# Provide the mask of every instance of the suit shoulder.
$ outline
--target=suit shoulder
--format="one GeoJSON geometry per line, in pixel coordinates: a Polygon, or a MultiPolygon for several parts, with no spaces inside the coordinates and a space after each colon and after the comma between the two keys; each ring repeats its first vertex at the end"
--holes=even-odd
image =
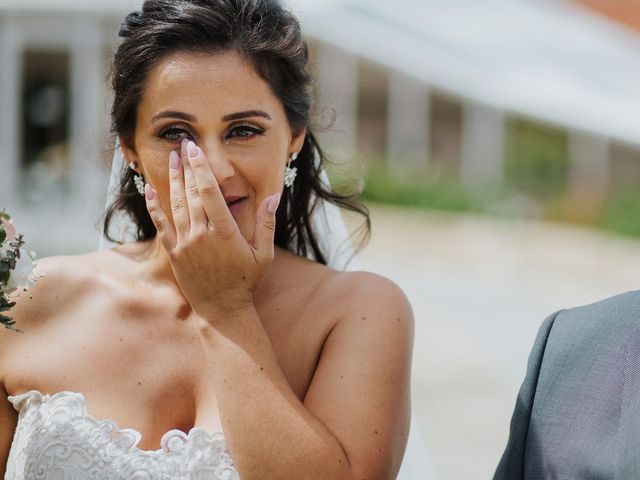
{"type": "Polygon", "coordinates": [[[556,316],[554,324],[563,323],[580,323],[582,327],[586,327],[590,325],[594,327],[601,327],[605,325],[623,328],[634,328],[638,326],[638,319],[640,315],[640,291],[632,291],[617,295],[589,304],[560,311],[556,316]]]}
{"type": "Polygon", "coordinates": [[[547,323],[548,330],[546,339],[539,338],[540,342],[539,346],[544,353],[544,363],[549,369],[553,365],[562,365],[564,375],[569,376],[569,370],[575,370],[577,379],[587,364],[594,368],[602,363],[608,365],[609,370],[605,369],[606,375],[612,375],[610,367],[612,363],[617,364],[624,363],[625,347],[631,338],[636,338],[640,333],[640,324],[638,320],[640,313],[640,292],[634,291],[612,297],[587,305],[560,311],[547,323]]]}

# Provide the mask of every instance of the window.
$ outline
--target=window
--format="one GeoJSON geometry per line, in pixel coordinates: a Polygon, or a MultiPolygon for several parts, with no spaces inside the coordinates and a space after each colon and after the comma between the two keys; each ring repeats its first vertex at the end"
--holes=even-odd
{"type": "Polygon", "coordinates": [[[21,114],[22,118],[21,147],[22,194],[27,203],[47,203],[65,200],[68,193],[71,161],[69,138],[69,104],[70,60],[68,52],[34,51],[24,51],[23,65],[21,114]]]}

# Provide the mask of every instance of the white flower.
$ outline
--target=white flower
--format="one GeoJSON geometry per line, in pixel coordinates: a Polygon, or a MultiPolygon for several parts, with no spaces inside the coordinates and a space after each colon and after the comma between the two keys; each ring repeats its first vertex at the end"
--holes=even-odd
{"type": "Polygon", "coordinates": [[[8,283],[7,284],[7,293],[11,293],[18,289],[27,289],[34,285],[33,272],[35,266],[31,257],[26,251],[21,249],[20,252],[20,258],[16,260],[16,265],[15,269],[11,271],[8,283]]]}
{"type": "Polygon", "coordinates": [[[15,227],[13,225],[12,221],[2,217],[0,217],[0,223],[4,229],[7,235],[6,240],[7,242],[11,241],[15,239],[16,235],[15,227]]]}

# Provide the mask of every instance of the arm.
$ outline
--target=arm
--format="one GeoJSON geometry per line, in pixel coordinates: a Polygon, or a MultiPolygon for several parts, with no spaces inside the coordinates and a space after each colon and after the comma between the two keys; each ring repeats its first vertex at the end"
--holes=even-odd
{"type": "Polygon", "coordinates": [[[524,462],[526,451],[526,444],[531,414],[533,407],[539,375],[548,339],[555,320],[560,312],[556,312],[545,320],[541,326],[529,357],[526,375],[518,395],[514,412],[511,420],[509,440],[505,451],[494,475],[494,480],[520,480],[524,478],[524,462]]]}
{"type": "Polygon", "coordinates": [[[410,416],[410,368],[413,338],[413,316],[407,300],[395,285],[374,275],[351,274],[350,280],[359,287],[347,289],[351,294],[344,296],[345,315],[337,323],[326,340],[318,365],[303,403],[299,401],[285,378],[269,340],[255,311],[248,311],[229,322],[210,319],[201,322],[202,341],[210,366],[210,373],[218,398],[223,425],[236,466],[243,479],[276,479],[389,480],[395,478],[399,470],[407,440],[410,416]]]}

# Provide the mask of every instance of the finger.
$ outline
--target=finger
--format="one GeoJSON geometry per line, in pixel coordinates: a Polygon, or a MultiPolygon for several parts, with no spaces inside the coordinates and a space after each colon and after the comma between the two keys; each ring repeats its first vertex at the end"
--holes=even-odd
{"type": "Polygon", "coordinates": [[[208,219],[204,210],[197,184],[195,180],[193,171],[188,161],[184,161],[184,155],[182,155],[182,161],[186,196],[189,214],[190,226],[190,231],[193,232],[199,229],[208,229],[208,219]]]}
{"type": "Polygon", "coordinates": [[[156,191],[147,183],[145,186],[145,195],[146,205],[152,221],[157,231],[157,234],[162,244],[167,251],[171,251],[175,247],[176,241],[176,233],[174,228],[164,211],[159,201],[156,191]]]}
{"type": "Polygon", "coordinates": [[[217,180],[203,151],[192,142],[190,142],[187,148],[188,152],[188,160],[192,169],[196,183],[200,192],[200,196],[206,215],[215,230],[228,232],[237,227],[220,190],[217,180]]]}
{"type": "Polygon", "coordinates": [[[281,193],[277,193],[264,199],[259,207],[256,220],[256,224],[253,242],[253,246],[256,251],[256,256],[260,262],[268,262],[274,257],[274,241],[276,225],[276,214],[281,198],[281,193]]]}
{"type": "Polygon", "coordinates": [[[183,170],[180,164],[180,157],[177,152],[172,151],[170,155],[169,164],[169,176],[170,188],[171,208],[177,239],[178,240],[187,236],[189,231],[190,225],[188,208],[185,195],[183,170]]]}

